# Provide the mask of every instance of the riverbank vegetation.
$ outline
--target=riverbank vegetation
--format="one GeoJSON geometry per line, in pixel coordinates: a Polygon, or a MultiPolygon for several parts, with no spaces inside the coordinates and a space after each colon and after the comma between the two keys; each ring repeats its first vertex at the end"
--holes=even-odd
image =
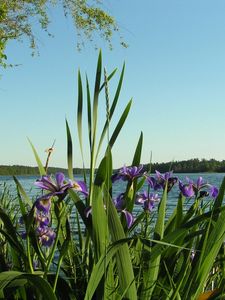
{"type": "MultiPolygon", "coordinates": [[[[199,160],[198,158],[194,159],[179,161],[160,163],[151,163],[151,171],[159,170],[161,172],[166,172],[172,168],[175,173],[197,173],[212,172],[225,173],[225,160],[220,161],[213,159],[208,160],[204,159],[199,160]]],[[[8,176],[9,175],[38,175],[39,171],[37,167],[34,167],[18,165],[8,166],[10,165],[0,165],[0,175],[8,176]]],[[[49,167],[49,173],[54,174],[58,172],[62,172],[66,174],[68,169],[63,168],[59,168],[49,167]]],[[[82,168],[73,168],[73,174],[82,174],[84,169],[82,168]]],[[[144,170],[148,170],[149,166],[147,163],[143,165],[144,170]]],[[[85,169],[86,174],[90,172],[89,169],[85,169]]]]}
{"type": "Polygon", "coordinates": [[[73,141],[69,125],[66,120],[67,144],[68,180],[61,171],[52,176],[41,161],[35,147],[31,144],[40,175],[34,183],[41,191],[35,199],[31,199],[15,176],[14,180],[17,186],[18,211],[12,206],[15,202],[6,188],[0,196],[0,299],[64,299],[103,300],[107,299],[178,300],[225,299],[225,206],[223,202],[225,190],[225,179],[219,188],[207,182],[200,176],[195,183],[188,178],[183,182],[171,171],[164,173],[154,172],[145,169],[140,165],[143,142],[142,132],[134,149],[134,153],[130,168],[125,166],[113,172],[113,159],[111,151],[128,116],[132,101],[128,102],[110,134],[109,129],[118,102],[124,74],[124,65],[120,74],[118,83],[113,99],[109,99],[108,85],[115,73],[108,74],[102,70],[101,52],[98,59],[94,92],[92,102],[87,76],[84,84],[79,71],[78,76],[77,126],[81,153],[83,153],[83,105],[86,98],[87,103],[89,152],[90,156],[89,182],[84,169],[82,182],[73,175],[73,141]],[[175,207],[168,219],[166,216],[168,195],[176,184],[179,188],[175,207]],[[105,95],[106,119],[103,128],[97,127],[99,101],[101,94],[105,95]],[[114,196],[113,190],[120,180],[126,184],[118,195],[114,196]],[[107,147],[98,167],[96,164],[104,140],[107,147]]]}

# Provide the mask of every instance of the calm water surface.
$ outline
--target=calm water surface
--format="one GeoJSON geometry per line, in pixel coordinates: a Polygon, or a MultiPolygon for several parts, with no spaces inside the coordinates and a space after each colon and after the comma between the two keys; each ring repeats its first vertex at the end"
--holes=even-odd
{"type": "MultiPolygon", "coordinates": [[[[225,175],[224,173],[207,173],[201,174],[197,173],[191,174],[187,174],[181,173],[183,174],[174,174],[175,176],[177,175],[179,179],[185,181],[185,178],[188,177],[195,181],[196,181],[199,176],[202,176],[205,182],[209,183],[218,187],[219,188],[223,179],[225,175]]],[[[34,182],[38,179],[36,176],[16,176],[21,184],[30,197],[34,199],[39,195],[41,195],[41,190],[34,186],[34,182]]],[[[177,184],[170,192],[168,196],[168,203],[167,207],[168,213],[171,213],[176,205],[179,192],[177,184]]],[[[0,193],[2,192],[4,187],[4,183],[7,184],[12,192],[16,192],[15,184],[11,176],[0,176],[0,193]]],[[[116,197],[119,193],[124,192],[125,188],[125,183],[121,181],[117,181],[113,186],[113,197],[116,197]]],[[[141,206],[136,206],[134,211],[138,212],[141,208],[141,206]]],[[[75,180],[82,180],[82,176],[75,176],[75,180]]],[[[146,186],[145,184],[143,190],[146,186]]]]}

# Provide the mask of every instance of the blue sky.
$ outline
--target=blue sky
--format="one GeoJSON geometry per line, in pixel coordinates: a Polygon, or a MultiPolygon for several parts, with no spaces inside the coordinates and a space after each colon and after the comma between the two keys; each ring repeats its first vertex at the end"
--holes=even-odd
{"type": "MultiPolygon", "coordinates": [[[[128,101],[133,97],[133,103],[129,117],[113,150],[115,168],[131,162],[135,147],[141,131],[144,135],[142,163],[149,162],[151,150],[153,155],[153,162],[157,162],[195,158],[215,158],[219,160],[225,159],[225,16],[225,2],[221,0],[156,0],[130,1],[109,0],[103,1],[106,8],[117,20],[123,35],[129,46],[128,50],[119,47],[119,36],[113,38],[114,50],[110,51],[105,44],[97,39],[98,44],[102,49],[104,65],[108,72],[117,67],[121,70],[123,62],[127,62],[124,83],[115,120],[119,117],[128,101]]],[[[98,53],[89,42],[79,54],[76,50],[76,36],[71,20],[65,19],[60,9],[50,10],[51,22],[50,31],[54,34],[54,38],[48,37],[36,27],[40,56],[31,57],[29,48],[26,43],[11,42],[6,50],[10,62],[21,64],[17,67],[1,71],[2,77],[0,81],[0,131],[1,149],[0,164],[10,164],[35,165],[35,161],[26,137],[30,137],[44,162],[46,155],[45,151],[56,138],[55,150],[51,162],[52,166],[66,167],[66,148],[65,117],[67,117],[73,135],[74,149],[74,166],[81,166],[81,162],[76,127],[77,71],[80,67],[83,78],[86,71],[93,81],[98,53]]],[[[104,116],[104,99],[102,99],[100,113],[104,116]]],[[[109,92],[112,96],[116,84],[112,83],[109,92]]],[[[87,150],[84,157],[88,160],[87,150]]]]}

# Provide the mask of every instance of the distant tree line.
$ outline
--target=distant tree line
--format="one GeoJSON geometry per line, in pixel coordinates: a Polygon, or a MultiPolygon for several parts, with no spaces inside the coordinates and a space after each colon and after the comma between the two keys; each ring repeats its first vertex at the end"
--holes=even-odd
{"type": "MultiPolygon", "coordinates": [[[[175,174],[176,173],[188,173],[209,172],[225,172],[225,160],[221,161],[216,161],[218,160],[212,159],[209,160],[203,159],[200,160],[196,158],[194,159],[186,160],[182,161],[178,161],[162,163],[155,163],[151,165],[151,170],[153,173],[156,169],[157,170],[161,172],[166,172],[169,170],[173,170],[175,174]]],[[[146,170],[147,169],[147,165],[145,165],[146,170]]]]}
{"type": "MultiPolygon", "coordinates": [[[[0,165],[0,175],[4,176],[13,175],[39,175],[39,172],[38,167],[25,166],[17,165],[10,166],[6,165],[0,165]]],[[[48,170],[48,174],[54,174],[58,172],[62,172],[65,174],[67,173],[67,169],[63,168],[49,167],[48,170]]],[[[83,169],[81,168],[75,168],[74,170],[74,174],[81,174],[83,171],[83,169]]]]}
{"type": "MultiPolygon", "coordinates": [[[[205,159],[189,159],[191,160],[178,161],[162,163],[155,163],[151,164],[151,172],[157,170],[161,172],[166,172],[172,169],[176,173],[188,173],[211,172],[225,172],[225,160],[221,161],[218,161],[214,159],[207,160],[205,159]]],[[[0,175],[38,175],[39,173],[38,169],[39,168],[35,167],[16,165],[11,166],[5,165],[0,165],[0,175]]],[[[48,170],[48,174],[54,174],[57,172],[62,172],[67,174],[67,169],[63,168],[49,167],[48,170]]],[[[73,170],[74,174],[82,174],[83,170],[82,168],[74,168],[73,170]]],[[[149,169],[149,165],[145,164],[144,167],[146,170],[149,169]]],[[[86,169],[87,174],[88,173],[89,169],[86,169]]]]}

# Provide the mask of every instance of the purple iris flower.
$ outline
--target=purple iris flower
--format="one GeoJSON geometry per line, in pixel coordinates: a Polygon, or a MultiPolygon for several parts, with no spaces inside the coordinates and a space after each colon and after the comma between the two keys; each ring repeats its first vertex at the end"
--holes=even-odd
{"type": "Polygon", "coordinates": [[[155,191],[161,189],[165,189],[166,184],[167,182],[167,191],[168,193],[177,182],[178,178],[171,175],[173,175],[173,171],[167,172],[163,174],[156,170],[155,173],[156,173],[155,177],[151,176],[147,177],[147,181],[151,188],[153,188],[155,191]]]}
{"type": "Polygon", "coordinates": [[[82,193],[86,196],[88,196],[88,193],[87,188],[85,183],[81,181],[71,181],[70,179],[68,183],[65,179],[65,175],[60,172],[55,174],[55,180],[54,180],[49,176],[46,175],[41,177],[41,179],[36,181],[35,184],[38,187],[44,190],[51,192],[39,198],[40,199],[48,199],[52,197],[53,196],[59,196],[62,200],[66,196],[68,189],[73,188],[78,191],[82,193]]]}
{"type": "Polygon", "coordinates": [[[169,177],[170,179],[173,173],[172,171],[168,172],[167,172],[163,174],[156,170],[155,172],[156,174],[157,179],[160,180],[164,181],[169,180],[169,177]]]}
{"type": "Polygon", "coordinates": [[[40,227],[44,227],[48,225],[49,225],[50,221],[50,217],[49,214],[43,213],[43,211],[38,211],[37,209],[35,217],[37,224],[39,224],[40,227]]]}
{"type": "Polygon", "coordinates": [[[39,238],[40,243],[44,246],[49,247],[52,245],[56,236],[56,235],[52,228],[45,226],[47,227],[38,227],[37,230],[37,234],[39,238]]]}
{"type": "Polygon", "coordinates": [[[140,177],[144,175],[145,173],[143,169],[143,165],[139,165],[141,166],[135,166],[127,167],[125,166],[118,171],[117,173],[112,176],[112,182],[114,182],[121,179],[121,180],[126,181],[133,181],[135,179],[140,177]]]}
{"type": "Polygon", "coordinates": [[[183,184],[180,180],[179,182],[179,188],[182,194],[186,197],[191,197],[195,195],[194,188],[193,190],[193,185],[191,184],[183,184]]]}
{"type": "Polygon", "coordinates": [[[162,184],[159,182],[158,181],[155,177],[151,176],[149,176],[148,178],[147,176],[147,181],[150,187],[156,191],[162,188],[162,184]]]}
{"type": "Polygon", "coordinates": [[[163,174],[162,174],[158,171],[156,169],[155,173],[156,171],[156,178],[158,179],[158,183],[161,184],[161,185],[164,190],[166,183],[167,181],[167,192],[169,192],[172,188],[174,185],[175,184],[177,183],[178,179],[177,177],[171,176],[173,175],[173,171],[167,172],[163,174]]]}
{"type": "Polygon", "coordinates": [[[22,239],[26,239],[27,237],[27,233],[24,231],[22,231],[20,235],[22,239]]]}
{"type": "Polygon", "coordinates": [[[47,197],[45,199],[44,196],[37,199],[35,203],[35,206],[37,210],[46,214],[49,214],[51,206],[51,202],[48,195],[44,195],[47,197]]]}
{"type": "Polygon", "coordinates": [[[87,219],[89,216],[89,214],[90,216],[92,212],[92,208],[93,207],[89,206],[85,208],[84,213],[87,219]]]}
{"type": "Polygon", "coordinates": [[[202,177],[199,177],[196,182],[195,184],[190,178],[186,177],[187,182],[188,183],[184,184],[180,181],[179,183],[179,187],[182,194],[187,197],[191,197],[195,195],[197,197],[199,192],[199,197],[204,197],[209,195],[213,198],[216,198],[218,194],[218,190],[217,187],[214,186],[205,182],[204,182],[202,177]],[[209,191],[205,191],[206,188],[209,191]]]}
{"type": "Polygon", "coordinates": [[[219,192],[217,187],[216,187],[212,185],[211,186],[209,189],[210,189],[209,192],[209,193],[212,198],[216,198],[217,197],[219,192]]]}
{"type": "Polygon", "coordinates": [[[125,209],[126,204],[124,196],[125,195],[124,193],[120,193],[114,201],[114,204],[118,212],[122,212],[120,213],[124,214],[128,229],[130,228],[134,221],[134,217],[133,217],[132,213],[131,213],[125,209]]]}
{"type": "MultiPolygon", "coordinates": [[[[132,214],[125,209],[125,204],[124,193],[122,193],[113,201],[115,206],[117,210],[117,212],[124,214],[126,221],[128,229],[129,228],[130,228],[134,221],[134,218],[132,214]]],[[[93,207],[89,206],[87,207],[86,208],[84,213],[87,218],[92,214],[92,208],[93,207]]],[[[105,209],[107,208],[104,205],[105,209]]]]}
{"type": "Polygon", "coordinates": [[[69,183],[65,181],[65,175],[62,173],[60,172],[55,174],[55,180],[54,180],[49,176],[45,175],[40,178],[42,179],[37,180],[35,183],[36,186],[44,190],[46,190],[51,192],[43,196],[44,199],[49,198],[56,195],[61,196],[64,198],[68,189],[73,187],[71,182],[69,182],[69,183]]]}
{"type": "MultiPolygon", "coordinates": [[[[86,217],[87,219],[92,213],[92,206],[87,206],[84,210],[84,214],[86,217]]],[[[104,204],[104,208],[106,211],[106,207],[104,204]]]]}
{"type": "Polygon", "coordinates": [[[135,203],[138,204],[142,204],[145,211],[147,211],[151,212],[155,206],[155,203],[160,201],[158,194],[151,193],[149,194],[145,191],[142,193],[137,195],[135,203]]]}
{"type": "Polygon", "coordinates": [[[126,202],[125,204],[124,193],[120,193],[117,197],[118,198],[114,199],[114,204],[117,210],[117,211],[121,212],[125,206],[126,202]]]}
{"type": "Polygon", "coordinates": [[[124,215],[125,217],[128,229],[131,227],[134,221],[134,218],[132,214],[126,210],[125,209],[121,211],[124,215]]]}
{"type": "Polygon", "coordinates": [[[88,192],[87,187],[85,183],[86,182],[80,181],[76,181],[72,182],[71,180],[70,184],[71,182],[72,188],[73,188],[79,192],[80,192],[86,197],[88,196],[88,192]]]}

